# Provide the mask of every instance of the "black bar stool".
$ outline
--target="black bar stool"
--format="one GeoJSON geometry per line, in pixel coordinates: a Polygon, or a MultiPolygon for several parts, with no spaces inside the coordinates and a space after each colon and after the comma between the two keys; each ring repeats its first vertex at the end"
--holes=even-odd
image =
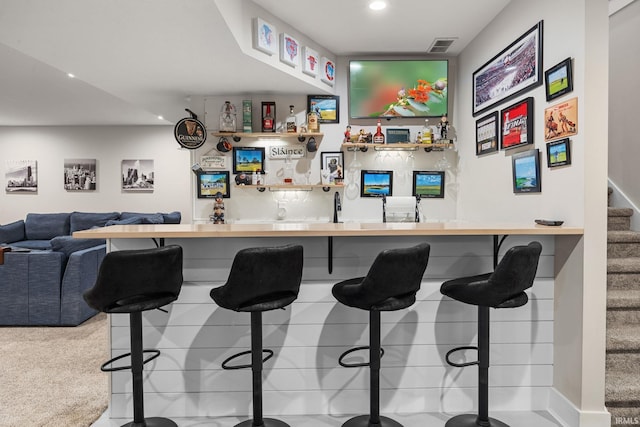
{"type": "Polygon", "coordinates": [[[302,277],[303,259],[303,247],[298,245],[289,245],[280,247],[250,248],[239,251],[234,258],[228,279],[224,286],[212,289],[210,297],[221,307],[238,312],[251,312],[251,350],[238,353],[226,359],[222,364],[223,369],[234,369],[251,368],[253,377],[253,419],[239,423],[235,427],[290,427],[285,422],[270,418],[263,418],[262,395],[262,375],[263,363],[273,356],[273,350],[262,348],[262,312],[287,307],[297,298],[302,277]],[[228,365],[232,360],[251,353],[251,365],[228,365]],[[268,355],[263,359],[263,352],[268,355]]]}
{"type": "Polygon", "coordinates": [[[182,247],[174,245],[164,247],[141,250],[126,250],[108,253],[102,261],[94,287],[86,291],[83,296],[88,305],[99,311],[107,313],[130,313],[130,332],[131,352],[113,358],[102,365],[101,370],[107,372],[131,369],[133,382],[133,400],[134,420],[122,426],[124,427],[178,427],[171,419],[157,417],[145,418],[144,413],[143,380],[143,365],[159,356],[160,350],[143,349],[142,324],[142,311],[157,309],[176,300],[179,295],[183,281],[182,269],[183,261],[182,247]],[[131,366],[108,367],[112,362],[131,356],[131,366]],[[144,353],[152,354],[147,359],[143,360],[144,353]]]}
{"type": "Polygon", "coordinates": [[[341,354],[338,363],[345,368],[369,366],[370,370],[370,414],[353,417],[344,423],[342,427],[403,427],[399,422],[380,415],[380,360],[384,353],[380,343],[380,311],[394,311],[410,307],[414,302],[429,260],[430,244],[424,243],[409,248],[385,250],[378,254],[368,272],[366,277],[355,278],[337,283],[332,290],[334,297],[341,303],[347,306],[369,311],[370,320],[369,333],[369,346],[355,347],[341,354]],[[369,363],[347,363],[342,360],[353,351],[369,349],[369,363]]]}
{"type": "Polygon", "coordinates": [[[525,305],[528,301],[528,296],[524,291],[533,285],[542,248],[541,243],[533,241],[526,246],[516,246],[509,249],[496,267],[494,272],[480,275],[460,278],[447,281],[441,285],[441,293],[455,300],[469,304],[478,306],[478,345],[457,347],[446,353],[446,360],[449,365],[456,367],[463,367],[473,365],[478,365],[478,414],[464,414],[455,416],[447,421],[445,427],[469,427],[476,426],[509,427],[504,423],[488,416],[488,387],[489,347],[490,343],[489,334],[489,308],[513,308],[525,305]],[[478,361],[459,363],[452,362],[449,358],[451,354],[461,350],[478,350],[478,361]]]}

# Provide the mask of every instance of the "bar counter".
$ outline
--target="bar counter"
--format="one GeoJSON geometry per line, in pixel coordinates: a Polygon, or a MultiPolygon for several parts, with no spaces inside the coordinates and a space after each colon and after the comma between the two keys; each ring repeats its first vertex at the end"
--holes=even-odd
{"type": "MultiPolygon", "coordinates": [[[[582,291],[582,280],[574,274],[583,265],[583,228],[575,226],[543,226],[532,223],[446,221],[417,223],[302,223],[275,222],[271,223],[120,225],[74,232],[76,238],[106,238],[109,251],[154,247],[160,238],[166,244],[180,244],[184,250],[184,283],[179,299],[167,307],[169,313],[145,312],[143,319],[145,348],[159,348],[163,354],[145,369],[145,412],[148,416],[185,417],[242,417],[251,413],[251,373],[222,371],[220,364],[228,356],[249,347],[249,317],[216,307],[209,295],[210,290],[225,283],[234,255],[240,248],[298,243],[304,246],[304,266],[299,298],[287,309],[264,313],[264,347],[273,349],[277,355],[264,366],[264,416],[344,415],[368,412],[368,369],[345,369],[338,365],[338,356],[346,349],[368,343],[368,312],[344,309],[331,295],[331,287],[339,281],[365,275],[377,254],[385,248],[406,247],[426,241],[432,246],[429,262],[416,302],[410,309],[382,314],[381,338],[385,351],[381,373],[381,413],[426,413],[447,414],[477,410],[477,368],[460,369],[447,367],[443,357],[450,348],[475,343],[477,327],[476,309],[441,296],[439,286],[447,279],[491,271],[496,254],[503,254],[509,247],[538,239],[544,246],[534,286],[528,291],[530,303],[516,310],[492,310],[490,389],[490,411],[563,412],[567,396],[580,391],[581,384],[573,380],[582,373],[574,359],[561,356],[582,324],[579,295],[582,291]]],[[[122,420],[132,417],[130,372],[124,371],[110,374],[109,419],[122,420]]],[[[129,351],[127,315],[110,315],[110,358],[129,351]]]]}

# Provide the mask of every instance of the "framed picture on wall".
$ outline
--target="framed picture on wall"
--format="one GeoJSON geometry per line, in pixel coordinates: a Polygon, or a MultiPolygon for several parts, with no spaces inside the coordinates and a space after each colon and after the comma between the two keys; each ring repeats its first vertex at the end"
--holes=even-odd
{"type": "Polygon", "coordinates": [[[121,170],[122,190],[127,191],[142,191],[153,192],[154,188],[155,171],[154,170],[154,160],[148,159],[134,159],[130,160],[122,160],[121,170]]]}
{"type": "Polygon", "coordinates": [[[516,97],[542,84],[542,48],[543,20],[539,22],[524,33],[473,73],[472,86],[473,117],[489,109],[516,97]]]}
{"type": "Polygon", "coordinates": [[[197,198],[216,198],[219,192],[223,198],[230,198],[230,186],[229,179],[230,175],[228,171],[209,171],[201,174],[196,174],[197,184],[197,198]]]}
{"type": "Polygon", "coordinates": [[[372,197],[393,196],[393,171],[383,170],[361,170],[361,197],[372,197]]]}
{"type": "Polygon", "coordinates": [[[501,134],[500,143],[501,149],[509,149],[529,144],[534,144],[533,133],[533,97],[528,97],[513,104],[501,111],[500,136],[501,134]]]}
{"type": "Polygon", "coordinates": [[[64,172],[63,181],[64,189],[68,191],[89,191],[96,190],[97,177],[96,176],[96,159],[64,159],[64,172]]]}
{"type": "Polygon", "coordinates": [[[498,151],[498,139],[499,117],[499,113],[496,111],[481,118],[476,121],[476,156],[498,151]]]}
{"type": "Polygon", "coordinates": [[[312,107],[317,112],[319,123],[339,123],[339,96],[329,95],[307,95],[307,111],[311,111],[312,107]]]}
{"type": "Polygon", "coordinates": [[[33,160],[7,160],[5,166],[6,193],[36,193],[38,189],[37,161],[33,160]]]}
{"type": "Polygon", "coordinates": [[[529,150],[512,155],[513,190],[514,193],[526,193],[541,192],[539,153],[538,149],[529,150]]]}
{"type": "Polygon", "coordinates": [[[568,58],[546,71],[545,72],[545,80],[546,100],[550,101],[565,94],[573,91],[572,64],[571,58],[568,58]]]}
{"type": "Polygon", "coordinates": [[[412,196],[421,196],[421,198],[444,198],[445,192],[445,175],[444,171],[413,171],[413,185],[412,196]]]}
{"type": "Polygon", "coordinates": [[[265,147],[237,147],[233,146],[233,174],[247,173],[251,173],[255,171],[263,172],[265,169],[264,165],[265,155],[265,147]]]}
{"type": "Polygon", "coordinates": [[[572,136],[578,134],[578,107],[577,98],[572,98],[566,101],[561,102],[545,109],[545,142],[563,137],[572,136]]]}
{"type": "Polygon", "coordinates": [[[563,166],[571,164],[571,159],[570,142],[569,138],[565,138],[557,141],[546,143],[547,155],[547,164],[549,168],[563,166]]]}

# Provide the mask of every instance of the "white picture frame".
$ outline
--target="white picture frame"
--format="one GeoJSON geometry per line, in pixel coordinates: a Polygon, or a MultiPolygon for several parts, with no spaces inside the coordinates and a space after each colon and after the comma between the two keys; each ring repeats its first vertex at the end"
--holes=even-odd
{"type": "Polygon", "coordinates": [[[334,86],[335,78],[336,67],[334,62],[330,59],[326,57],[321,57],[321,81],[322,81],[330,86],[334,86]]]}
{"type": "Polygon", "coordinates": [[[281,33],[280,38],[280,61],[295,68],[299,65],[300,59],[301,48],[298,40],[294,37],[286,33],[281,33]]]}
{"type": "Polygon", "coordinates": [[[302,49],[302,59],[303,65],[302,72],[315,78],[318,74],[320,63],[320,59],[317,51],[305,45],[302,49]]]}
{"type": "Polygon", "coordinates": [[[277,34],[275,26],[265,21],[260,18],[256,18],[254,31],[255,33],[255,48],[269,55],[274,55],[277,51],[277,44],[278,46],[277,34]]]}

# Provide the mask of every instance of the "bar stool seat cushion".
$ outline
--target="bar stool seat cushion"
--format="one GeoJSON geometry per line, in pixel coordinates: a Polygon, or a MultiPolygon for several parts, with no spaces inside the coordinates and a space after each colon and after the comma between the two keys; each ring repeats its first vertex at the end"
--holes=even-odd
{"type": "Polygon", "coordinates": [[[513,308],[525,305],[528,301],[528,296],[524,291],[532,286],[542,248],[539,242],[532,242],[525,246],[517,246],[510,249],[505,255],[494,272],[485,274],[454,279],[444,282],[441,286],[441,293],[454,299],[472,305],[499,308],[513,308]]]}
{"type": "Polygon", "coordinates": [[[302,273],[303,246],[295,245],[288,245],[280,248],[260,247],[243,249],[237,253],[234,259],[227,282],[222,286],[212,289],[210,293],[211,298],[221,307],[238,312],[257,312],[268,311],[285,307],[292,303],[298,296],[302,273]]]}
{"type": "Polygon", "coordinates": [[[341,303],[348,306],[369,311],[394,311],[409,307],[414,304],[416,299],[414,291],[407,294],[395,296],[390,296],[384,299],[374,302],[369,301],[365,302],[363,296],[366,292],[363,286],[364,277],[360,277],[343,281],[336,284],[332,290],[334,297],[341,303]]]}
{"type": "Polygon", "coordinates": [[[107,254],[102,263],[95,286],[83,294],[85,301],[96,310],[108,313],[129,313],[150,310],[164,306],[178,298],[182,284],[182,247],[175,245],[170,245],[156,249],[130,250],[117,251],[107,254]]]}

